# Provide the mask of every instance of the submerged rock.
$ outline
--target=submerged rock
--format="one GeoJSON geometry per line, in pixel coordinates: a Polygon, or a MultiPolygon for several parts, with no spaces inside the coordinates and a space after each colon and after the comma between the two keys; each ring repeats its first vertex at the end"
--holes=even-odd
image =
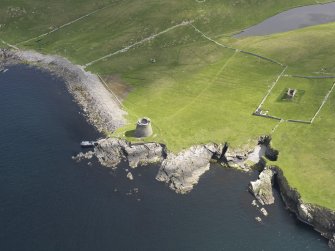
{"type": "Polygon", "coordinates": [[[269,205],[274,203],[274,199],[272,187],[273,183],[274,172],[272,169],[266,168],[259,174],[259,179],[255,181],[251,181],[250,184],[249,189],[251,192],[259,202],[263,205],[269,205]]]}
{"type": "Polygon", "coordinates": [[[253,200],[251,204],[253,206],[257,207],[258,209],[259,206],[256,200],[253,200]]]}
{"type": "Polygon", "coordinates": [[[262,222],[262,219],[259,217],[255,217],[255,220],[258,222],[262,222]]]}
{"type": "Polygon", "coordinates": [[[163,162],[156,177],[157,180],[163,182],[168,183],[171,189],[172,189],[178,193],[184,194],[190,192],[193,188],[194,185],[198,183],[200,176],[205,173],[209,169],[210,165],[210,161],[213,157],[215,155],[221,154],[223,149],[222,145],[210,144],[200,146],[195,146],[183,151],[176,155],[172,153],[168,155],[166,159],[163,162]]]}
{"type": "Polygon", "coordinates": [[[260,211],[264,216],[268,216],[268,213],[266,209],[265,208],[261,208],[260,211]]]}
{"type": "Polygon", "coordinates": [[[90,151],[89,151],[85,153],[82,153],[82,152],[77,155],[72,157],[72,159],[76,160],[77,161],[81,161],[83,159],[90,159],[94,156],[94,152],[90,151]]]}
{"type": "Polygon", "coordinates": [[[131,180],[134,180],[134,178],[131,172],[128,172],[127,176],[126,176],[129,180],[133,181],[131,180]]]}

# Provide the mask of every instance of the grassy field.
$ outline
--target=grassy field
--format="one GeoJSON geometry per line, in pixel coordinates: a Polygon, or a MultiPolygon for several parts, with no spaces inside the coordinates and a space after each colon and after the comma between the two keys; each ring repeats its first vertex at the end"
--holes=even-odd
{"type": "Polygon", "coordinates": [[[290,119],[308,121],[314,116],[321,104],[324,98],[333,85],[332,81],[328,79],[307,79],[301,78],[283,77],[274,88],[263,106],[263,110],[268,110],[270,115],[281,118],[286,120],[290,119]],[[298,90],[295,96],[292,100],[286,98],[286,93],[289,88],[298,90]]]}
{"type": "MultiPolygon", "coordinates": [[[[202,32],[222,44],[260,54],[280,62],[288,66],[284,76],[279,79],[263,106],[272,115],[288,119],[310,120],[319,108],[335,79],[308,79],[292,77],[292,75],[317,76],[335,76],[334,52],[335,23],[322,25],[270,36],[235,39],[229,36],[274,14],[296,6],[316,3],[309,0],[278,1],[268,0],[215,0],[199,3],[194,0],[177,1],[127,0],[102,0],[98,1],[78,0],[73,1],[29,0],[2,0],[0,11],[0,38],[23,49],[32,49],[45,53],[62,55],[76,63],[84,65],[135,43],[140,42],[127,51],[102,59],[86,68],[101,75],[114,88],[121,89],[124,106],[128,113],[129,124],[113,134],[133,140],[132,135],[136,120],[143,115],[152,118],[155,134],[148,139],[167,144],[169,149],[176,152],[195,144],[213,142],[228,142],[234,148],[254,143],[260,135],[269,134],[278,122],[274,120],[252,116],[268,90],[285,67],[226,47],[208,40],[190,25],[179,26],[152,39],[145,39],[188,20],[202,32]],[[283,94],[289,88],[298,89],[297,97],[292,101],[283,100],[283,94]]],[[[331,152],[335,147],[335,133],[332,129],[335,121],[335,94],[331,92],[331,96],[312,125],[282,122],[273,135],[273,145],[281,152],[277,163],[284,171],[291,185],[299,190],[305,201],[335,209],[335,169],[334,165],[335,157],[331,152]]]]}

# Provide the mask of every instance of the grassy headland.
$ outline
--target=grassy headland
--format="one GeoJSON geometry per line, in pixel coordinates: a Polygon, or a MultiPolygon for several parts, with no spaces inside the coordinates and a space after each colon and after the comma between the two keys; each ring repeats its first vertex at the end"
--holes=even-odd
{"type": "MultiPolygon", "coordinates": [[[[284,76],[280,79],[264,104],[264,110],[269,110],[270,114],[284,118],[308,120],[312,118],[335,80],[329,79],[305,79],[292,77],[292,75],[318,76],[323,75],[335,75],[334,55],[335,24],[322,25],[270,36],[233,39],[229,35],[284,10],[297,6],[316,3],[310,0],[258,1],[217,0],[200,3],[194,0],[176,1],[129,0],[119,1],[98,1],[78,0],[74,1],[28,0],[6,0],[1,2],[0,15],[0,38],[23,49],[32,49],[45,53],[62,55],[76,63],[84,65],[137,42],[144,41],[126,51],[101,60],[89,66],[88,70],[100,74],[106,79],[113,75],[118,76],[131,92],[125,98],[124,105],[129,114],[129,125],[115,133],[131,138],[130,132],[139,116],[149,116],[154,124],[155,135],[149,139],[164,143],[173,151],[178,151],[191,145],[200,143],[228,141],[234,148],[253,142],[258,136],[271,133],[279,121],[251,116],[269,88],[283,70],[283,66],[214,43],[203,36],[191,25],[180,26],[150,40],[144,39],[168,29],[185,21],[193,21],[193,25],[208,36],[222,44],[257,53],[276,60],[288,66],[284,76]],[[295,102],[286,102],[279,99],[283,91],[289,87],[298,88],[299,100],[295,102]]],[[[335,133],[332,129],[335,119],[334,103],[335,94],[331,93],[330,98],[312,125],[282,122],[273,134],[273,144],[280,152],[278,164],[284,171],[289,183],[298,190],[305,201],[335,209],[335,169],[334,165],[335,157],[331,152],[335,147],[335,133]]]]}

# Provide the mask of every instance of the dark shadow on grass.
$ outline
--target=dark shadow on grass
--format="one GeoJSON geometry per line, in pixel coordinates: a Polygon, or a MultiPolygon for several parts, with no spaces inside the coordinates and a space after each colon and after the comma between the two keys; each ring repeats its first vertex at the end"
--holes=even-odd
{"type": "Polygon", "coordinates": [[[299,104],[301,100],[301,99],[305,93],[305,90],[302,90],[298,89],[297,92],[296,96],[293,99],[289,98],[287,94],[288,88],[285,88],[278,97],[276,101],[279,102],[284,102],[297,103],[299,104]]]}
{"type": "Polygon", "coordinates": [[[131,131],[126,131],[125,134],[126,137],[135,137],[135,130],[129,130],[131,131]]]}

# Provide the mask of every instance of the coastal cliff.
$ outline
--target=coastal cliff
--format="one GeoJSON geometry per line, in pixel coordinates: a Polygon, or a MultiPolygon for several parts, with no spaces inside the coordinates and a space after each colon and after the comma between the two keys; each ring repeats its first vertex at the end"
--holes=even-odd
{"type": "Polygon", "coordinates": [[[266,168],[261,172],[257,181],[251,182],[250,186],[250,190],[261,204],[273,204],[274,202],[273,192],[272,190],[275,183],[278,187],[282,198],[288,210],[289,210],[295,214],[299,220],[311,226],[323,236],[329,240],[329,247],[335,249],[335,212],[329,209],[316,205],[308,203],[304,203],[298,191],[290,186],[281,169],[275,166],[271,166],[266,168]]]}
{"type": "MultiPolygon", "coordinates": [[[[256,156],[259,160],[259,154],[251,150],[241,152],[228,150],[222,145],[211,144],[194,146],[178,154],[169,153],[164,145],[154,143],[132,144],[122,139],[109,138],[100,140],[94,151],[78,154],[76,159],[96,157],[103,166],[114,168],[122,161],[128,161],[129,165],[134,168],[140,165],[146,165],[150,163],[162,163],[155,179],[169,184],[169,187],[178,193],[185,193],[190,192],[199,179],[209,168],[211,159],[219,159],[229,166],[245,170],[250,170],[250,166],[258,163],[250,156],[256,156]]],[[[112,95],[107,91],[97,76],[86,71],[80,66],[74,65],[69,61],[61,57],[44,55],[30,51],[17,51],[0,49],[0,63],[6,65],[30,62],[37,66],[48,70],[61,77],[66,81],[69,91],[81,106],[89,121],[100,131],[113,131],[126,123],[124,117],[126,113],[114,99],[112,95]]],[[[329,246],[335,249],[335,212],[329,209],[303,202],[299,193],[294,189],[290,187],[281,169],[277,167],[270,167],[260,178],[252,187],[252,191],[258,200],[262,200],[264,204],[272,204],[272,189],[268,189],[276,182],[279,186],[281,195],[288,209],[295,213],[299,219],[312,226],[325,237],[329,239],[329,246]],[[265,186],[262,181],[268,182],[265,186]]],[[[268,150],[267,155],[275,157],[276,153],[268,150]]]]}
{"type": "Polygon", "coordinates": [[[292,188],[285,177],[283,172],[280,168],[276,167],[271,168],[276,171],[275,180],[279,187],[281,196],[286,205],[289,210],[295,213],[300,220],[312,226],[317,231],[321,233],[321,235],[330,240],[328,245],[335,250],[335,212],[331,210],[314,204],[304,203],[298,191],[292,188]]]}

